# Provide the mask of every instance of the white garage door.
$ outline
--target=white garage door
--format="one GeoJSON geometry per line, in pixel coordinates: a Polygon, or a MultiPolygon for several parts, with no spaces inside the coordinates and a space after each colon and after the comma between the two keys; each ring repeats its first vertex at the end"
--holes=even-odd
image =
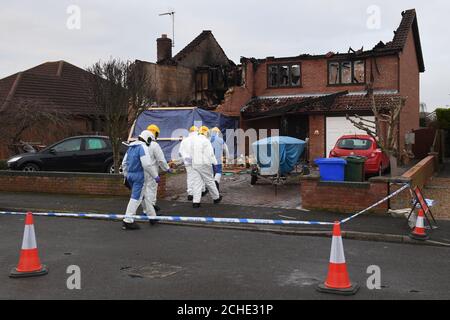
{"type": "MultiPolygon", "coordinates": [[[[326,117],[326,156],[328,157],[331,150],[335,145],[340,136],[348,134],[368,134],[364,131],[360,130],[353,126],[353,124],[344,117],[326,117]]],[[[362,117],[369,120],[374,120],[373,116],[362,117]]]]}

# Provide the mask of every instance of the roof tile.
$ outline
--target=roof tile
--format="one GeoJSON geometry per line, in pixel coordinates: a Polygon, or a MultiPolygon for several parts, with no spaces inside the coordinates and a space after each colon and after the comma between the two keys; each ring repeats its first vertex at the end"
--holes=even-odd
{"type": "MultiPolygon", "coordinates": [[[[64,61],[47,62],[22,72],[22,76],[14,93],[13,101],[22,99],[33,100],[42,108],[46,108],[50,110],[56,110],[74,115],[91,115],[98,114],[99,110],[95,106],[93,102],[91,90],[89,89],[87,79],[91,75],[88,72],[71,64],[64,61]],[[58,71],[62,67],[60,76],[58,76],[58,71]]],[[[0,80],[0,101],[4,101],[10,92],[13,84],[18,75],[16,74],[0,80]]]]}

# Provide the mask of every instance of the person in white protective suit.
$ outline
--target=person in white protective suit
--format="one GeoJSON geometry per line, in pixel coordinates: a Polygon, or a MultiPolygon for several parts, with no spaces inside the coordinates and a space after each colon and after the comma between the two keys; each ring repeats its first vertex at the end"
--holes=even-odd
{"type": "Polygon", "coordinates": [[[199,135],[194,137],[192,141],[191,153],[190,155],[192,159],[192,176],[193,198],[193,207],[197,209],[200,205],[203,183],[209,191],[215,204],[219,203],[222,199],[222,196],[220,195],[213,178],[212,165],[218,164],[217,163],[211,143],[207,137],[209,130],[207,127],[203,126],[199,129],[199,135]]]}
{"type": "MultiPolygon", "coordinates": [[[[149,153],[151,161],[152,170],[157,171],[158,173],[159,169],[172,174],[172,171],[168,164],[166,160],[163,152],[160,146],[156,141],[159,135],[160,131],[159,127],[153,124],[152,124],[147,127],[147,130],[151,132],[151,141],[149,147],[149,153]]],[[[145,179],[145,183],[143,199],[143,204],[144,214],[153,215],[152,212],[151,207],[153,207],[154,211],[157,212],[161,209],[156,205],[158,184],[149,175],[145,179]]],[[[157,221],[151,219],[149,223],[153,224],[157,221]]]]}
{"type": "MultiPolygon", "coordinates": [[[[125,230],[132,230],[139,229],[139,225],[134,220],[133,216],[135,216],[138,208],[142,201],[144,190],[145,176],[154,179],[157,184],[161,181],[157,171],[154,170],[151,164],[148,147],[151,141],[151,132],[144,130],[139,136],[137,141],[133,142],[130,144],[122,162],[123,173],[125,178],[125,184],[131,188],[131,196],[127,207],[125,216],[123,220],[123,224],[122,228],[125,230]]],[[[155,214],[153,207],[151,209],[147,208],[147,214],[155,214]]]]}
{"type": "Polygon", "coordinates": [[[188,201],[193,201],[192,176],[192,160],[191,155],[192,141],[195,136],[198,136],[198,129],[196,126],[192,126],[189,130],[189,133],[187,137],[183,138],[180,144],[179,150],[179,154],[184,164],[186,171],[188,201]]]}
{"type": "MultiPolygon", "coordinates": [[[[190,155],[191,154],[192,142],[193,137],[198,136],[199,129],[195,126],[191,126],[188,136],[182,139],[180,143],[179,151],[179,155],[186,169],[187,197],[188,202],[193,200],[192,173],[192,159],[190,155]]],[[[202,187],[202,192],[201,196],[203,197],[207,194],[207,190],[204,183],[202,187]]]]}
{"type": "Polygon", "coordinates": [[[221,132],[218,127],[214,127],[211,131],[211,136],[210,140],[213,147],[214,153],[217,163],[216,165],[213,165],[213,169],[214,179],[218,190],[220,191],[219,186],[222,174],[223,162],[222,157],[224,154],[225,159],[229,159],[229,153],[228,148],[221,136],[221,132]]]}

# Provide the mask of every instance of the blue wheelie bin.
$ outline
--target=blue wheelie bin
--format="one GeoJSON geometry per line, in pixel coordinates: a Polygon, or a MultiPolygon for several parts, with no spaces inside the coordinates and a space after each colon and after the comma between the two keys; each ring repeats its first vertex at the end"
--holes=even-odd
{"type": "Polygon", "coordinates": [[[347,163],[345,159],[339,158],[319,158],[314,160],[315,164],[319,166],[320,176],[321,181],[344,181],[345,175],[345,167],[347,163]]]}

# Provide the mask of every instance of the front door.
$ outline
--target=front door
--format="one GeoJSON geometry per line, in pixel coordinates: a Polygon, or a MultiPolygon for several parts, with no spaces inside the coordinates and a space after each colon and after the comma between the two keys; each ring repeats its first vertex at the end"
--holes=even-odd
{"type": "Polygon", "coordinates": [[[304,140],[308,137],[309,131],[309,119],[307,115],[285,115],[281,120],[281,135],[293,137],[299,139],[304,140]]]}

